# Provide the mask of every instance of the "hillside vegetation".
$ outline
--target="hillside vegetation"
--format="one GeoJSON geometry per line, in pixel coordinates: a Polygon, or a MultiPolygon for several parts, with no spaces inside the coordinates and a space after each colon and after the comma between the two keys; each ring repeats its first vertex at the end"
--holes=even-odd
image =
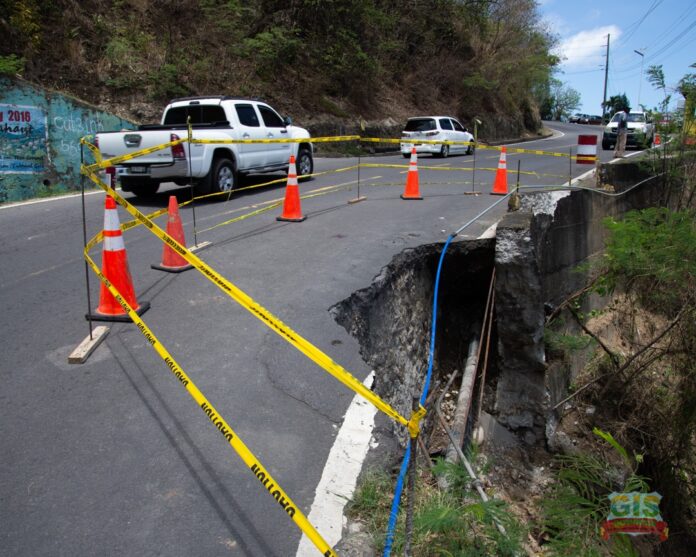
{"type": "Polygon", "coordinates": [[[541,28],[535,0],[113,0],[0,0],[0,72],[18,74],[31,81],[69,93],[143,123],[156,120],[166,100],[182,95],[219,94],[261,97],[310,127],[329,123],[350,129],[361,119],[400,125],[405,117],[419,113],[451,113],[469,123],[476,115],[484,122],[481,128],[483,137],[511,137],[540,127],[537,107],[547,93],[550,75],[557,60],[549,51],[554,39],[541,28]]]}

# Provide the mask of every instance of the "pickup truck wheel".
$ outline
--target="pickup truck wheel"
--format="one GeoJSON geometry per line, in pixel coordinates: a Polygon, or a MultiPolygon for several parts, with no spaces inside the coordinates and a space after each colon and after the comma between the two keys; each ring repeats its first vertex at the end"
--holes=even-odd
{"type": "Polygon", "coordinates": [[[225,158],[221,158],[215,160],[210,173],[208,177],[209,181],[209,186],[208,191],[211,193],[230,192],[236,187],[236,173],[233,162],[230,160],[225,158]]]}
{"type": "Polygon", "coordinates": [[[312,178],[307,175],[311,175],[313,172],[313,160],[312,155],[309,149],[305,148],[301,148],[298,153],[296,165],[298,177],[299,180],[306,181],[312,178]]]}

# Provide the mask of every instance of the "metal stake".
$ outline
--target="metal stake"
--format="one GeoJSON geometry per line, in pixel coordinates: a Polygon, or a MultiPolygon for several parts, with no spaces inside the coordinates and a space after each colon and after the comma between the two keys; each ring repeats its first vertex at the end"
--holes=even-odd
{"type": "MultiPolygon", "coordinates": [[[[413,517],[415,500],[415,496],[417,449],[417,443],[418,437],[412,437],[410,440],[410,445],[411,459],[409,463],[408,478],[408,495],[406,521],[405,528],[404,557],[411,557],[411,541],[413,529],[413,517]]],[[[414,397],[412,408],[414,412],[418,410],[419,404],[419,397],[414,397]]]]}
{"type": "MultiPolygon", "coordinates": [[[[84,146],[81,142],[80,147],[81,173],[80,172],[82,214],[83,232],[83,250],[86,249],[87,243],[86,216],[85,201],[85,197],[84,174],[82,173],[82,169],[84,162],[84,146]]],[[[93,328],[91,314],[91,298],[90,291],[89,268],[87,261],[85,259],[85,276],[86,280],[87,308],[87,315],[89,330],[89,334],[90,340],[93,340],[93,336],[92,332],[93,328]]]]}
{"type": "Polygon", "coordinates": [[[520,167],[521,161],[522,160],[518,159],[517,170],[516,193],[519,195],[520,183],[520,167]]]}
{"type": "Polygon", "coordinates": [[[569,179],[568,184],[569,188],[571,186],[572,178],[572,147],[573,146],[569,147],[569,179]]]}
{"type": "Polygon", "coordinates": [[[192,147],[191,149],[192,131],[191,118],[189,114],[187,118],[187,129],[188,159],[189,180],[189,184],[191,199],[191,205],[193,220],[194,246],[198,248],[196,221],[195,202],[192,172],[191,155],[192,147]]]}

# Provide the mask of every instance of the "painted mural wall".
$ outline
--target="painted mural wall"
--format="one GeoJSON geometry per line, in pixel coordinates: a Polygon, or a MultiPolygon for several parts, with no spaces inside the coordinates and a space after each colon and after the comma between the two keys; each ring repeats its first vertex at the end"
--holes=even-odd
{"type": "MultiPolygon", "coordinates": [[[[23,80],[0,78],[0,203],[10,202],[80,190],[80,138],[101,131],[135,128],[135,124],[68,96],[42,89],[23,80]]],[[[85,162],[93,162],[91,154],[85,149],[85,162]]],[[[91,187],[87,180],[84,186],[91,187]]]]}

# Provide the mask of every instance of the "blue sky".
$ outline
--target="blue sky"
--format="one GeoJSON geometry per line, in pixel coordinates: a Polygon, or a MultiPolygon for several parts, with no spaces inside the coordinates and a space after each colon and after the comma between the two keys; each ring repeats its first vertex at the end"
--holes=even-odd
{"type": "Polygon", "coordinates": [[[607,34],[611,34],[610,45],[607,97],[625,92],[633,109],[638,107],[638,101],[650,108],[656,107],[663,99],[662,91],[658,91],[647,81],[646,70],[651,65],[662,64],[669,93],[673,93],[670,109],[676,108],[677,99],[683,99],[678,93],[670,91],[686,73],[696,72],[690,65],[696,62],[696,0],[574,0],[537,0],[543,21],[550,31],[558,36],[560,41],[555,53],[564,59],[556,76],[581,94],[581,113],[601,114],[607,34]],[[643,78],[641,81],[641,56],[633,51],[643,52],[643,78]]]}

